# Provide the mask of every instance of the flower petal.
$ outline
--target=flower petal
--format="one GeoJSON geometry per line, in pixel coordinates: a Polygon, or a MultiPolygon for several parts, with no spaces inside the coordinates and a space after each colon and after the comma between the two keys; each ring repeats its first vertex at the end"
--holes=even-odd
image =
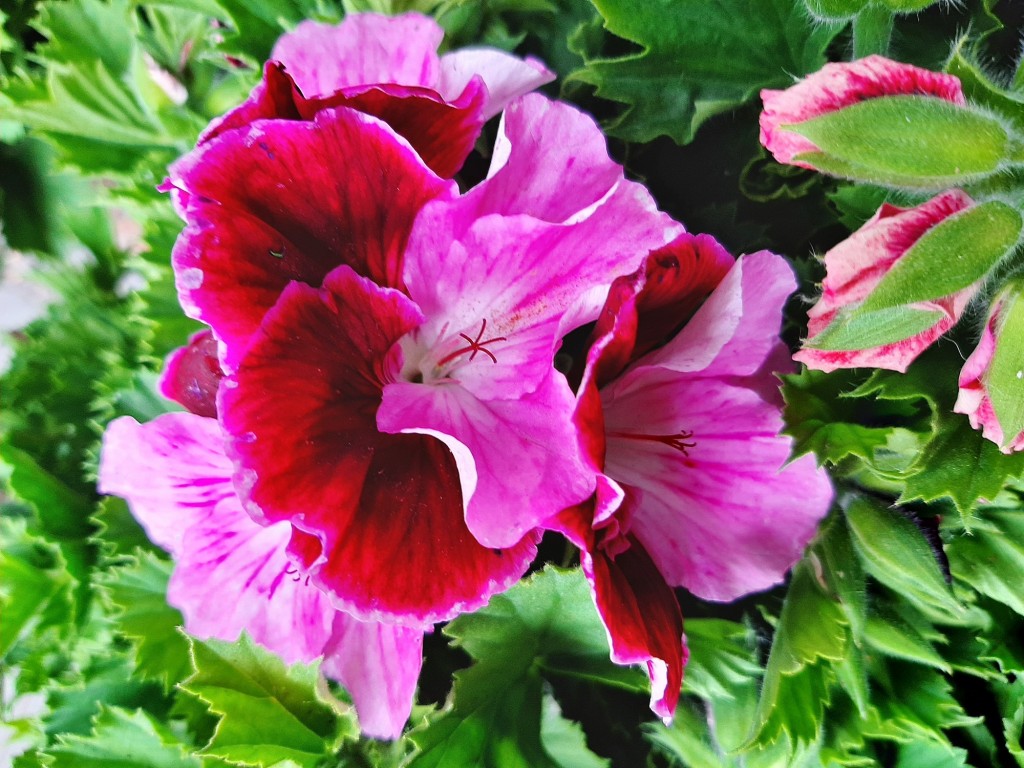
{"type": "Polygon", "coordinates": [[[453,101],[463,93],[474,77],[479,77],[485,85],[488,97],[482,116],[487,119],[501,112],[510,101],[554,80],[557,76],[534,57],[528,57],[524,60],[499,50],[486,48],[466,48],[445,54],[440,60],[440,69],[437,89],[446,100],[453,101]]]}
{"type": "Polygon", "coordinates": [[[775,157],[778,162],[811,168],[811,166],[793,159],[797,154],[818,150],[813,142],[784,128],[868,99],[899,95],[929,95],[960,105],[966,104],[959,79],[952,75],[934,72],[874,55],[856,61],[826,64],[822,69],[786,90],[764,90],[760,93],[765,107],[760,118],[760,141],[775,157]]]}
{"type": "Polygon", "coordinates": [[[127,500],[134,514],[152,541],[176,556],[182,554],[184,531],[199,520],[223,500],[235,496],[232,482],[233,466],[223,451],[224,438],[216,420],[187,413],[168,413],[142,425],[129,417],[120,417],[109,424],[104,435],[98,474],[98,489],[100,493],[120,496],[127,500]]]}
{"type": "Polygon", "coordinates": [[[395,341],[422,319],[417,307],[400,292],[378,286],[343,267],[329,275],[320,291],[298,283],[290,285],[266,319],[234,377],[221,390],[221,412],[240,471],[240,486],[254,511],[271,521],[288,520],[302,532],[291,548],[309,570],[316,584],[330,593],[335,604],[363,619],[425,626],[482,605],[492,593],[508,586],[526,569],[535,552],[536,537],[509,543],[509,550],[497,551],[479,545],[464,524],[460,480],[454,457],[441,441],[426,435],[384,435],[377,430],[376,414],[384,385],[402,365],[395,341]]]}
{"type": "Polygon", "coordinates": [[[337,611],[331,636],[326,645],[321,670],[324,674],[341,682],[353,699],[363,733],[373,738],[398,739],[411,713],[414,702],[416,686],[422,664],[423,630],[374,622],[363,622],[337,611]]]}
{"type": "Polygon", "coordinates": [[[350,109],[320,111],[313,123],[274,120],[254,123],[244,131],[232,131],[196,149],[172,168],[171,183],[185,194],[178,196],[188,225],[175,246],[174,259],[179,295],[187,313],[210,324],[225,346],[225,363],[233,368],[261,319],[289,281],[298,280],[317,287],[329,270],[343,263],[385,285],[400,285],[403,251],[415,215],[426,201],[455,194],[454,185],[433,175],[409,145],[378,120],[350,109]]]}
{"type": "Polygon", "coordinates": [[[812,456],[802,458],[784,467],[791,450],[790,438],[778,434],[783,425],[779,409],[749,388],[727,384],[725,380],[690,377],[668,369],[645,367],[632,372],[602,390],[607,434],[606,473],[640,496],[630,530],[644,545],[670,585],[684,586],[704,599],[727,600],[780,583],[787,569],[798,559],[832,500],[832,490],[826,473],[816,467],[812,456]],[[684,435],[686,445],[674,447],[658,437],[684,435]]]}
{"type": "Polygon", "coordinates": [[[472,533],[484,546],[512,547],[545,519],[587,498],[594,489],[594,478],[576,447],[577,438],[571,419],[574,400],[563,377],[552,370],[535,391],[517,400],[481,400],[459,385],[426,385],[403,382],[387,385],[377,419],[381,430],[394,433],[426,433],[458,442],[452,449],[460,474],[475,477],[475,490],[466,503],[465,521],[472,533]]]}
{"type": "MultiPolygon", "coordinates": [[[[639,235],[639,240],[629,249],[643,254],[670,241],[683,227],[658,211],[654,200],[642,185],[624,179],[622,167],[609,157],[605,136],[592,118],[567,104],[550,100],[539,94],[527,94],[511,102],[504,112],[493,152],[488,178],[466,193],[463,212],[469,221],[491,212],[509,215],[524,214],[552,223],[571,223],[583,220],[613,197],[617,199],[623,224],[639,235]]],[[[604,228],[605,237],[615,232],[614,224],[604,228]]],[[[615,237],[619,243],[629,243],[626,237],[615,237]]]]}
{"type": "Polygon", "coordinates": [[[327,24],[308,20],[300,22],[293,31],[282,36],[275,45],[270,58],[283,64],[306,97],[326,96],[344,87],[386,83],[434,88],[439,79],[440,64],[436,51],[444,36],[444,30],[428,17],[413,12],[391,17],[373,13],[350,14],[339,24],[327,24]]]}
{"type": "Polygon", "coordinates": [[[309,662],[320,657],[330,634],[336,612],[327,596],[314,587],[292,564],[287,554],[290,526],[282,523],[267,527],[260,526],[244,512],[241,502],[235,495],[222,500],[198,519],[185,533],[186,540],[168,587],[168,602],[182,611],[187,631],[195,636],[233,641],[245,630],[254,640],[280,656],[286,663],[309,662]]]}
{"type": "Polygon", "coordinates": [[[163,396],[182,405],[192,413],[207,417],[216,417],[216,394],[224,372],[220,368],[216,339],[208,328],[193,335],[186,346],[173,351],[166,359],[163,372],[158,383],[158,389],[163,396]]]}

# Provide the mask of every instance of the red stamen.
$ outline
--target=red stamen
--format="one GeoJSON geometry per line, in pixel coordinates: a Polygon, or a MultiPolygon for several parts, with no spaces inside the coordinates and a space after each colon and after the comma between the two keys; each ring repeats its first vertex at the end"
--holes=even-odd
{"type": "Polygon", "coordinates": [[[485,348],[485,345],[502,341],[506,341],[507,337],[496,337],[482,341],[481,340],[485,332],[487,321],[483,318],[480,330],[475,339],[464,333],[458,333],[469,345],[459,349],[447,355],[438,362],[439,367],[444,365],[469,351],[470,355],[469,360],[472,361],[478,353],[483,353],[488,356],[493,363],[497,364],[497,358],[491,351],[485,348]]]}
{"type": "Polygon", "coordinates": [[[696,447],[696,442],[692,441],[694,433],[692,431],[683,430],[671,435],[649,435],[632,433],[616,432],[609,432],[607,437],[613,437],[658,442],[666,445],[688,456],[688,449],[696,447]]]}

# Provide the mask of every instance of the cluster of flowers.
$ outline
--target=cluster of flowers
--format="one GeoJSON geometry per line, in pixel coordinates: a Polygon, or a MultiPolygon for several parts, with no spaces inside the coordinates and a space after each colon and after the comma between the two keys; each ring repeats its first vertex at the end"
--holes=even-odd
{"type": "MultiPolygon", "coordinates": [[[[964,190],[952,188],[915,207],[907,209],[885,204],[857,231],[824,255],[826,273],[819,302],[809,311],[809,336],[805,347],[794,356],[809,367],[824,371],[865,366],[904,372],[913,360],[956,324],[987,281],[982,279],[936,300],[912,303],[912,307],[934,313],[934,322],[905,340],[858,349],[832,350],[814,348],[814,339],[831,325],[839,313],[864,301],[898,262],[940,224],[978,205],[964,190]]],[[[963,110],[967,104],[960,80],[951,74],[937,73],[875,55],[849,63],[832,63],[785,91],[762,91],[761,142],[779,162],[815,169],[814,156],[820,150],[814,142],[788,128],[869,100],[898,96],[912,96],[943,101],[963,110]]],[[[987,382],[1007,304],[1020,292],[1012,283],[993,300],[978,346],[968,358],[959,376],[959,394],[954,411],[968,415],[972,426],[1007,453],[1024,449],[1024,433],[1006,436],[993,407],[987,382]]]]}
{"type": "Polygon", "coordinates": [[[394,739],[410,715],[426,632],[511,586],[528,570],[544,532],[559,532],[576,545],[608,633],[614,662],[646,665],[652,680],[652,710],[669,719],[678,699],[686,651],[676,586],[709,600],[727,600],[777,584],[800,555],[832,501],[831,482],[809,456],[789,464],[776,374],[792,364],[777,332],[794,277],[784,259],[764,251],[736,260],[709,236],[688,234],[609,158],[600,128],[577,109],[530,92],[553,77],[540,63],[481,48],[436,55],[443,31],[424,16],[351,15],[339,27],[306,22],[280,40],[249,100],[208,127],[195,149],[172,167],[166,186],[186,226],[172,254],[180,298],[187,313],[211,326],[168,360],[161,390],[187,408],[142,425],[126,417],[107,429],[100,466],[100,490],[125,497],[152,539],[176,559],[168,597],[195,636],[234,639],[243,630],[289,662],[322,659],[321,671],[350,691],[365,734],[394,739]],[[464,192],[453,181],[489,118],[503,111],[486,179],[464,192]]]}

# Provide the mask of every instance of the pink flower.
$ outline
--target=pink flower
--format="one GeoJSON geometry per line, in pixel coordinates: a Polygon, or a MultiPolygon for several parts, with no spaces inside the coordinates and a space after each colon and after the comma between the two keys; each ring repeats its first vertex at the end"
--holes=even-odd
{"type": "Polygon", "coordinates": [[[422,631],[358,620],[333,608],[327,596],[316,589],[286,551],[291,529],[285,524],[261,527],[246,515],[232,485],[233,468],[223,449],[224,437],[215,419],[173,412],[143,425],[126,416],[113,421],[106,431],[99,469],[99,491],[124,497],[154,543],[166,549],[176,561],[168,589],[168,602],[182,611],[187,632],[200,638],[235,640],[244,631],[288,663],[307,662],[323,657],[321,672],[340,681],[352,695],[364,732],[377,738],[397,738],[410,713],[422,657],[422,631]]]}
{"type": "Polygon", "coordinates": [[[345,107],[320,110],[310,122],[270,119],[223,132],[174,166],[171,177],[186,225],[173,254],[185,310],[214,328],[228,375],[220,391],[219,413],[236,467],[236,486],[251,516],[265,524],[291,522],[290,553],[336,606],[360,618],[424,627],[480,605],[518,579],[534,556],[541,521],[591,495],[595,479],[576,450],[573,393],[551,362],[564,333],[596,318],[610,282],[681,231],[608,156],[602,134],[592,120],[571,108],[529,94],[512,102],[505,111],[487,180],[464,194],[427,168],[410,144],[374,116],[345,107]]]}
{"type": "Polygon", "coordinates": [[[989,369],[999,341],[1001,323],[1008,299],[1004,294],[993,303],[978,345],[964,364],[959,377],[959,393],[953,411],[967,415],[973,428],[981,430],[984,437],[1000,446],[1000,450],[1006,454],[1024,450],[1024,431],[1008,441],[993,407],[986,382],[989,369]]]}
{"type": "Polygon", "coordinates": [[[906,209],[884,204],[872,218],[848,238],[827,252],[824,257],[826,272],[820,300],[809,312],[809,334],[804,346],[793,358],[812,368],[828,372],[839,368],[876,367],[904,372],[911,362],[939,337],[955,325],[978,288],[976,283],[940,300],[911,304],[914,308],[941,312],[941,317],[929,328],[907,339],[867,349],[851,350],[830,350],[813,348],[814,339],[831,324],[839,312],[863,302],[885,275],[921,237],[947,218],[972,206],[975,202],[961,190],[949,190],[914,208],[906,209]]]}
{"type": "Polygon", "coordinates": [[[785,128],[866,100],[888,96],[907,95],[931,96],[961,106],[966,104],[960,82],[955,76],[931,71],[873,55],[856,61],[827,64],[819,71],[786,90],[761,90],[764,107],[760,120],[760,141],[775,157],[778,162],[810,168],[814,166],[795,158],[804,153],[819,151],[818,147],[808,139],[785,128]]]}
{"type": "Polygon", "coordinates": [[[592,500],[562,514],[555,525],[582,548],[582,561],[612,643],[612,659],[620,663],[646,662],[652,678],[652,710],[669,719],[676,705],[686,656],[680,612],[671,587],[682,586],[705,600],[728,600],[778,584],[805,548],[832,499],[828,475],[807,456],[787,465],[792,440],[782,435],[781,400],[774,372],[786,366],[788,354],[777,334],[785,300],[796,286],[789,268],[782,258],[763,251],[735,262],[711,237],[683,235],[670,246],[652,253],[642,270],[616,281],[597,325],[578,396],[577,419],[598,484],[592,500]],[[692,314],[682,331],[668,338],[692,314]]]}
{"type": "Polygon", "coordinates": [[[485,120],[499,113],[509,101],[554,79],[554,75],[535,59],[521,60],[509,54],[488,48],[465,49],[438,56],[436,52],[445,32],[430,18],[414,13],[391,17],[371,13],[351,14],[336,26],[307,20],[279,39],[264,70],[264,78],[246,102],[211,124],[200,139],[200,144],[261,119],[311,120],[320,110],[345,106],[380,118],[411,143],[429,167],[441,176],[450,177],[457,172],[472,149],[485,120]]]}

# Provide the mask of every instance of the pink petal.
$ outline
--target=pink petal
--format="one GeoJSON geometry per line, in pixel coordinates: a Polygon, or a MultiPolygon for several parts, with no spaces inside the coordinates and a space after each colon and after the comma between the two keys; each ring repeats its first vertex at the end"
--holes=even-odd
{"type": "Polygon", "coordinates": [[[758,370],[778,344],[782,307],[796,285],[792,270],[783,259],[765,250],[739,259],[715,291],[676,337],[663,347],[643,359],[643,365],[655,365],[707,376],[750,376],[758,370]]]}
{"type": "MultiPolygon", "coordinates": [[[[464,214],[468,222],[488,213],[524,214],[553,223],[574,223],[584,220],[614,198],[623,224],[629,225],[639,238],[630,250],[643,254],[668,242],[684,229],[657,209],[654,200],[642,185],[625,180],[621,166],[609,158],[604,135],[592,118],[567,104],[550,100],[539,94],[529,94],[512,101],[504,111],[493,153],[488,178],[466,194],[464,214]]],[[[605,236],[614,232],[613,226],[605,227],[605,236]]],[[[619,241],[629,243],[623,236],[619,241]]]]}
{"type": "Polygon", "coordinates": [[[932,96],[959,105],[966,104],[960,82],[955,76],[934,72],[874,55],[852,62],[831,63],[784,91],[764,90],[760,93],[765,106],[760,118],[760,141],[775,157],[777,162],[812,167],[793,158],[797,155],[818,150],[810,140],[784,128],[868,99],[899,95],[913,95],[932,96]]]}
{"type": "Polygon", "coordinates": [[[539,60],[529,57],[524,60],[499,50],[484,48],[465,48],[446,54],[440,58],[440,71],[437,89],[446,100],[453,101],[461,95],[474,77],[479,77],[485,85],[488,96],[483,116],[487,119],[501,112],[510,101],[554,80],[557,76],[545,67],[539,60]]]}
{"type": "Polygon", "coordinates": [[[589,497],[594,488],[594,479],[575,446],[577,437],[571,420],[574,400],[563,377],[552,370],[534,392],[515,400],[482,400],[459,385],[390,384],[384,391],[384,400],[377,417],[381,430],[394,433],[425,433],[443,440],[453,451],[460,477],[473,479],[463,487],[463,496],[467,498],[465,520],[476,539],[488,547],[512,547],[546,518],[589,497]]]}
{"type": "Polygon", "coordinates": [[[221,411],[240,470],[240,483],[254,510],[270,521],[288,520],[303,533],[291,545],[318,585],[330,593],[335,604],[361,618],[424,626],[482,605],[492,593],[508,586],[524,572],[535,552],[536,537],[530,536],[501,552],[480,546],[465,526],[459,472],[451,452],[440,441],[426,435],[391,435],[379,433],[375,420],[383,388],[401,367],[401,352],[393,343],[422,319],[416,306],[398,291],[382,288],[342,267],[327,277],[321,291],[294,282],[267,316],[233,380],[235,387],[221,387],[221,411]]]}
{"type": "Polygon", "coordinates": [[[220,367],[216,339],[208,328],[193,335],[186,346],[173,351],[166,359],[163,372],[158,383],[159,392],[165,397],[180,404],[192,413],[207,417],[216,417],[216,395],[223,372],[220,367]]]}
{"type": "Polygon", "coordinates": [[[298,91],[292,78],[279,62],[269,61],[264,65],[263,78],[253,89],[243,103],[211,121],[198,138],[197,146],[204,144],[229,131],[247,127],[258,120],[271,119],[294,120],[302,119],[298,105],[304,101],[302,94],[298,91]]]}
{"type": "Polygon", "coordinates": [[[423,630],[372,622],[363,622],[337,611],[331,636],[326,645],[321,670],[324,674],[340,681],[352,697],[363,733],[373,738],[397,739],[410,715],[414,702],[416,686],[422,664],[423,630]]]}
{"type": "Polygon", "coordinates": [[[172,168],[170,183],[185,193],[179,197],[188,226],[179,238],[173,254],[180,300],[189,314],[210,324],[225,347],[225,364],[233,368],[266,311],[290,281],[297,280],[316,286],[332,268],[344,263],[384,285],[400,285],[403,250],[415,215],[427,200],[454,194],[454,185],[435,176],[423,164],[412,148],[377,119],[346,109],[320,111],[313,123],[272,120],[254,123],[245,131],[233,131],[196,149],[172,168]]]}
{"type": "Polygon", "coordinates": [[[98,489],[100,493],[120,496],[127,500],[134,514],[152,541],[176,556],[180,556],[185,546],[184,530],[197,522],[220,502],[235,496],[231,480],[233,468],[223,449],[224,438],[216,420],[185,413],[171,413],[160,416],[142,426],[130,417],[117,418],[109,424],[104,435],[98,474],[98,489]]]}
{"type": "Polygon", "coordinates": [[[334,25],[307,20],[299,23],[293,31],[284,35],[277,41],[270,58],[283,64],[306,97],[326,96],[344,87],[386,83],[434,88],[439,80],[440,66],[436,52],[445,33],[432,19],[419,14],[409,13],[391,17],[373,13],[349,14],[340,24],[334,25]]]}
{"type": "Polygon", "coordinates": [[[643,543],[669,584],[683,586],[704,599],[727,600],[780,583],[787,569],[798,559],[830,503],[833,493],[826,473],[814,465],[813,457],[805,457],[783,468],[792,448],[790,438],[778,434],[783,424],[778,408],[762,399],[756,391],[726,383],[723,379],[701,379],[662,368],[642,367],[602,390],[608,439],[605,473],[640,495],[630,531],[643,543]]]}
{"type": "Polygon", "coordinates": [[[262,528],[246,514],[239,499],[233,496],[222,500],[198,519],[185,533],[186,541],[168,586],[168,601],[183,612],[187,632],[195,636],[233,641],[245,630],[256,641],[281,657],[286,663],[309,662],[321,656],[336,613],[327,596],[314,587],[292,564],[287,554],[290,527],[284,523],[262,528]]]}
{"type": "MultiPolygon", "coordinates": [[[[965,192],[949,190],[914,208],[906,209],[885,205],[862,227],[825,254],[826,277],[822,285],[822,295],[817,304],[809,310],[809,341],[824,330],[842,309],[853,306],[867,298],[888,271],[930,229],[956,213],[975,204],[965,192]]],[[[943,317],[931,328],[909,339],[865,350],[831,351],[806,346],[793,357],[811,368],[828,372],[836,369],[869,366],[904,372],[911,362],[940,336],[955,325],[978,289],[976,284],[937,301],[917,303],[913,307],[942,311],[943,317]]]]}
{"type": "Polygon", "coordinates": [[[142,425],[125,416],[108,425],[100,465],[100,491],[123,496],[153,541],[168,549],[177,559],[168,589],[168,601],[183,612],[186,629],[193,635],[234,641],[245,630],[257,641],[288,661],[309,661],[320,656],[335,614],[327,598],[300,578],[285,553],[290,531],[286,524],[265,528],[252,521],[244,512],[231,484],[232,466],[224,451],[222,434],[216,420],[185,413],[171,413],[142,425]]]}

